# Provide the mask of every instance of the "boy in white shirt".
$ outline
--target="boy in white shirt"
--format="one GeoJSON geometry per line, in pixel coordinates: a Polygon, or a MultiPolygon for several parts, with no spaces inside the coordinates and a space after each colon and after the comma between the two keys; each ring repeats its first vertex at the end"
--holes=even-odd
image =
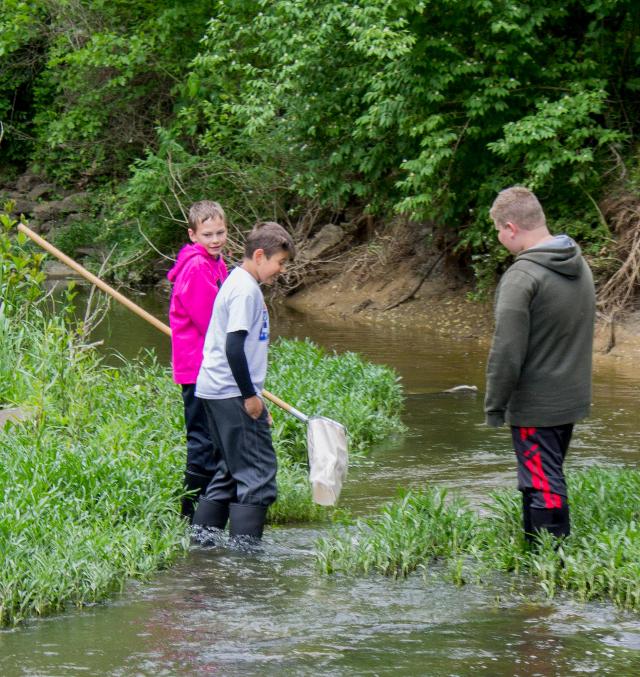
{"type": "Polygon", "coordinates": [[[268,506],[276,500],[276,458],[270,433],[271,418],[261,397],[266,372],[269,335],[269,316],[259,284],[273,284],[295,253],[294,241],[283,227],[273,222],[261,222],[256,225],[247,237],[242,265],[232,271],[220,290],[205,339],[203,360],[196,383],[196,396],[203,400],[212,438],[222,452],[215,474],[199,501],[193,520],[195,526],[223,529],[229,519],[231,536],[247,536],[261,538],[268,506]]]}

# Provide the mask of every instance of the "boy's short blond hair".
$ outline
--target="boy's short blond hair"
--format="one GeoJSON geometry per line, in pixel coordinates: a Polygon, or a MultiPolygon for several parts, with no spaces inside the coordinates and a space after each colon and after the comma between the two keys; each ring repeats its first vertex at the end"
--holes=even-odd
{"type": "Polygon", "coordinates": [[[189,228],[197,232],[198,225],[209,219],[213,219],[220,218],[226,225],[226,219],[224,211],[221,205],[215,201],[203,200],[194,203],[189,209],[188,220],[189,228]]]}
{"type": "Polygon", "coordinates": [[[533,230],[546,226],[546,218],[541,205],[534,193],[525,187],[521,186],[514,186],[501,191],[494,201],[490,211],[490,216],[498,228],[502,228],[508,223],[512,223],[524,230],[533,230]]]}
{"type": "Polygon", "coordinates": [[[280,251],[284,251],[288,253],[290,261],[295,257],[295,246],[292,238],[285,228],[276,222],[265,221],[256,223],[246,238],[245,245],[244,254],[246,258],[252,258],[254,252],[259,249],[263,250],[268,258],[280,251]]]}

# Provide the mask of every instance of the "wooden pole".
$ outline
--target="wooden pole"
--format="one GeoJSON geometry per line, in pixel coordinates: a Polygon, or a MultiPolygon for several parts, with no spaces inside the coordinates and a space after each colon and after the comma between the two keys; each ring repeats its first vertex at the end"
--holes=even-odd
{"type": "Polygon", "coordinates": [[[57,258],[62,262],[74,270],[90,282],[114,298],[130,310],[150,323],[169,336],[171,335],[171,330],[169,326],[165,324],[133,302],[109,285],[93,274],[81,265],[66,255],[50,243],[23,224],[21,222],[17,227],[19,231],[26,235],[42,248],[57,258]]]}

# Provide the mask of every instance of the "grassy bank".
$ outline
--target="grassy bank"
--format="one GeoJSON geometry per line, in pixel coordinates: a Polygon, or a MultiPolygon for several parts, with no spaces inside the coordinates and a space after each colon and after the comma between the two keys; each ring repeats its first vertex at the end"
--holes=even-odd
{"type": "Polygon", "coordinates": [[[492,571],[526,576],[527,581],[535,580],[545,595],[551,599],[558,591],[565,591],[581,600],[608,599],[621,607],[640,611],[640,531],[637,498],[640,488],[640,471],[629,469],[608,470],[594,468],[569,475],[568,479],[572,514],[572,535],[556,550],[552,538],[542,538],[537,548],[530,551],[522,539],[520,495],[503,490],[494,494],[489,505],[490,516],[480,516],[458,497],[447,498],[446,492],[436,489],[406,493],[386,505],[376,517],[358,520],[346,527],[338,528],[333,536],[319,540],[317,546],[317,557],[320,568],[326,573],[379,574],[400,577],[432,565],[437,561],[444,562],[452,580],[460,585],[468,581],[480,582],[492,571]]]}
{"type": "MultiPolygon", "coordinates": [[[[181,396],[166,367],[159,366],[151,354],[117,368],[103,364],[100,355],[86,344],[80,327],[74,325],[68,305],[61,304],[52,315],[41,294],[40,260],[7,238],[11,223],[5,218],[0,238],[3,255],[0,265],[0,281],[3,303],[0,309],[0,405],[19,405],[33,415],[27,422],[9,423],[0,433],[0,624],[14,624],[32,613],[41,614],[98,600],[120,588],[129,576],[144,576],[171,562],[188,548],[188,529],[178,514],[185,451],[181,396]]],[[[370,366],[354,355],[327,355],[311,343],[284,342],[274,347],[273,376],[268,386],[285,397],[296,396],[299,388],[305,393],[304,406],[314,413],[333,415],[349,426],[353,448],[362,449],[399,424],[389,406],[399,402],[400,390],[393,371],[370,366]],[[299,366],[314,363],[313,371],[288,371],[281,363],[294,358],[299,366]],[[381,424],[366,432],[355,423],[361,416],[381,424]]],[[[279,455],[279,499],[270,512],[270,522],[303,521],[322,518],[326,511],[312,503],[304,463],[304,426],[274,409],[274,443],[279,455]]]]}

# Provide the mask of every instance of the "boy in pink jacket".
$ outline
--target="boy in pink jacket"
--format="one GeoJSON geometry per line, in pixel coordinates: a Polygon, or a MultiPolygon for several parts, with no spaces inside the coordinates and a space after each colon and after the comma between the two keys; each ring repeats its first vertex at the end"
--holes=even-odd
{"type": "Polygon", "coordinates": [[[177,261],[167,276],[173,286],[169,314],[172,337],[172,362],[174,381],[182,386],[187,445],[186,471],[184,481],[186,489],[191,493],[182,500],[181,514],[191,521],[198,497],[205,490],[215,471],[217,450],[211,442],[204,408],[201,401],[195,397],[195,385],[202,360],[205,337],[218,291],[227,274],[227,269],[221,253],[227,238],[226,218],[222,207],[214,201],[199,201],[191,206],[188,217],[189,226],[188,232],[191,243],[184,246],[179,253],[177,261]]]}

